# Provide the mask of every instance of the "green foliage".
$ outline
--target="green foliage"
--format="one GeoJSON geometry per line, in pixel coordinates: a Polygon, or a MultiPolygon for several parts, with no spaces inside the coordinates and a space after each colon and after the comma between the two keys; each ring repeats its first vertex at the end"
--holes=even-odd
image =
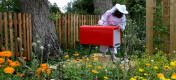
{"type": "Polygon", "coordinates": [[[0,3],[0,12],[19,12],[20,11],[19,7],[19,3],[18,0],[2,0],[0,3]]]}
{"type": "Polygon", "coordinates": [[[51,13],[61,13],[60,9],[59,8],[55,2],[52,6],[51,4],[50,7],[51,13]]]}
{"type": "Polygon", "coordinates": [[[111,0],[113,1],[113,5],[114,5],[118,3],[123,4],[127,6],[127,9],[129,13],[127,16],[129,16],[129,18],[131,18],[134,23],[138,25],[136,26],[140,27],[138,28],[137,31],[139,34],[137,34],[137,37],[143,40],[145,37],[146,31],[145,33],[146,23],[146,17],[145,19],[146,14],[145,3],[146,5],[146,0],[111,0]]]}
{"type": "Polygon", "coordinates": [[[67,12],[65,13],[68,13],[71,14],[69,13],[74,14],[94,14],[94,11],[93,0],[77,0],[73,3],[69,3],[66,8],[67,12]]]}

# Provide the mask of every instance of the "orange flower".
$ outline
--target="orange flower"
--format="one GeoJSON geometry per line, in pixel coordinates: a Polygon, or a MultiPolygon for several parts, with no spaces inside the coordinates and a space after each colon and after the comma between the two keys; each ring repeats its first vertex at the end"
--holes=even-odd
{"type": "Polygon", "coordinates": [[[95,70],[92,70],[93,73],[99,73],[95,70]]]}
{"type": "Polygon", "coordinates": [[[97,66],[98,69],[101,69],[101,66],[97,66]]]}
{"type": "Polygon", "coordinates": [[[1,53],[3,57],[11,57],[12,55],[11,51],[4,51],[1,53]]]}
{"type": "Polygon", "coordinates": [[[12,67],[20,66],[21,64],[17,61],[13,61],[15,62],[11,62],[8,64],[12,67]]]}
{"type": "Polygon", "coordinates": [[[8,59],[6,60],[10,63],[14,62],[12,60],[8,59]]]}
{"type": "Polygon", "coordinates": [[[41,68],[47,69],[48,68],[47,64],[41,64],[41,68]]]}
{"type": "Polygon", "coordinates": [[[5,59],[4,58],[0,58],[0,64],[3,63],[4,63],[5,59]]]}
{"type": "Polygon", "coordinates": [[[1,50],[5,50],[5,48],[3,47],[1,47],[1,50]]]}
{"type": "Polygon", "coordinates": [[[89,58],[86,58],[87,61],[89,61],[89,58]]]}
{"type": "Polygon", "coordinates": [[[81,58],[85,60],[86,59],[84,56],[81,58]]]}
{"type": "Polygon", "coordinates": [[[28,58],[26,57],[21,57],[25,60],[28,58]]]}
{"type": "Polygon", "coordinates": [[[36,75],[36,77],[40,78],[40,75],[36,75]]]}
{"type": "Polygon", "coordinates": [[[176,79],[176,73],[173,73],[171,77],[171,79],[176,79]]]}
{"type": "Polygon", "coordinates": [[[92,67],[92,65],[88,65],[88,67],[92,67]]]}
{"type": "Polygon", "coordinates": [[[0,67],[4,67],[6,65],[0,65],[0,67]]]}
{"type": "Polygon", "coordinates": [[[76,56],[80,56],[79,55],[78,53],[76,53],[72,55],[76,56]]]}
{"type": "Polygon", "coordinates": [[[78,61],[83,62],[83,60],[81,59],[78,61]]]}
{"type": "Polygon", "coordinates": [[[157,77],[162,79],[163,77],[164,79],[164,74],[163,73],[159,73],[158,75],[157,73],[157,77]]]}
{"type": "Polygon", "coordinates": [[[48,69],[46,70],[47,74],[50,74],[51,72],[52,71],[48,69]]]}
{"type": "Polygon", "coordinates": [[[17,76],[23,77],[25,75],[23,74],[17,74],[17,76]]]}
{"type": "Polygon", "coordinates": [[[20,66],[22,64],[20,62],[16,61],[15,60],[16,66],[20,66]]]}
{"type": "Polygon", "coordinates": [[[146,64],[147,67],[151,66],[149,65],[151,64],[146,64]]]}
{"type": "Polygon", "coordinates": [[[73,62],[78,62],[75,60],[73,60],[73,62]]]}
{"type": "Polygon", "coordinates": [[[14,73],[15,69],[11,67],[6,67],[4,70],[5,73],[12,74],[14,73]]]}
{"type": "Polygon", "coordinates": [[[36,72],[37,73],[39,74],[41,71],[44,72],[45,72],[45,69],[43,68],[38,68],[36,72]]]}
{"type": "Polygon", "coordinates": [[[70,56],[68,55],[63,56],[66,58],[67,58],[70,56]]]}

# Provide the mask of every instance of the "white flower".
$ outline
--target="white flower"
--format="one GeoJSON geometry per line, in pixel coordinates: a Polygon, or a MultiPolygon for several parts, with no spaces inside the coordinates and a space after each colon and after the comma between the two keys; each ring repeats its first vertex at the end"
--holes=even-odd
{"type": "Polygon", "coordinates": [[[40,46],[40,49],[43,50],[44,48],[44,46],[40,46]]]}
{"type": "Polygon", "coordinates": [[[37,40],[37,43],[41,43],[41,41],[39,40],[37,40]]]}
{"type": "Polygon", "coordinates": [[[18,36],[17,40],[20,41],[20,38],[18,36]]]}
{"type": "Polygon", "coordinates": [[[34,41],[32,44],[32,46],[36,46],[37,45],[34,41]]]}
{"type": "Polygon", "coordinates": [[[154,62],[154,60],[151,60],[151,62],[154,62]]]}

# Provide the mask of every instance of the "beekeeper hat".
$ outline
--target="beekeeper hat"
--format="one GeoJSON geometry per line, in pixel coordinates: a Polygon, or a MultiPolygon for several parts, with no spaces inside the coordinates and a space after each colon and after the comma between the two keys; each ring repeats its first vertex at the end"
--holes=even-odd
{"type": "Polygon", "coordinates": [[[122,13],[124,14],[128,14],[128,10],[127,12],[126,7],[125,5],[116,4],[115,6],[117,10],[118,10],[122,13]]]}

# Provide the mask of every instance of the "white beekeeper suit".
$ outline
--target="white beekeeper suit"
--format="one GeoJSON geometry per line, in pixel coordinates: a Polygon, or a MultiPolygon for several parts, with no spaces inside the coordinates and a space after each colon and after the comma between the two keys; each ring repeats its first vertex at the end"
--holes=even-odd
{"type": "MultiPolygon", "coordinates": [[[[126,19],[125,14],[128,14],[128,10],[127,12],[126,7],[125,5],[116,4],[114,7],[111,7],[113,8],[109,10],[104,13],[99,21],[98,20],[98,25],[107,26],[120,26],[121,30],[124,31],[126,24],[126,19]],[[113,16],[113,14],[117,9],[119,12],[123,13],[122,17],[120,18],[113,16]]],[[[107,51],[108,47],[109,46],[100,46],[100,51],[103,52],[103,56],[104,58],[107,51]]],[[[116,53],[117,55],[117,49],[115,46],[114,48],[110,48],[110,50],[113,56],[113,58],[117,58],[115,56],[116,53]]]]}

